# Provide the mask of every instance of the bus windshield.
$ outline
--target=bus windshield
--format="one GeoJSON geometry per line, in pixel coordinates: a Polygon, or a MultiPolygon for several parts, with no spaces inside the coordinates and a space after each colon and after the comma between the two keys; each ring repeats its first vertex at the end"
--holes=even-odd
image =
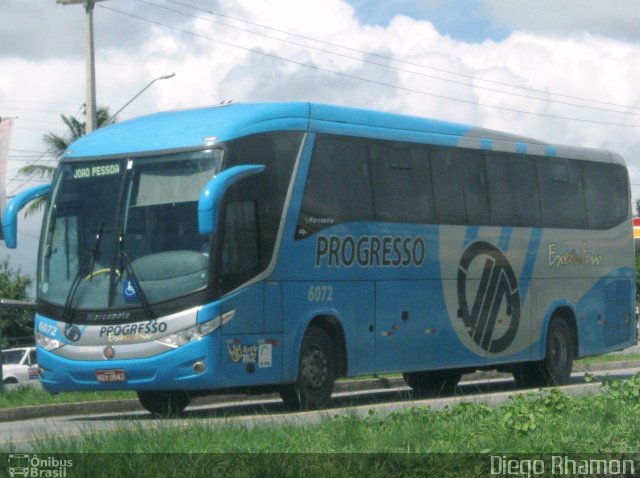
{"type": "Polygon", "coordinates": [[[149,306],[204,289],[208,283],[209,261],[209,239],[198,233],[197,208],[200,192],[209,180],[221,169],[223,149],[217,148],[204,151],[142,158],[77,162],[62,164],[53,186],[50,206],[44,222],[38,277],[38,298],[57,307],[89,310],[149,306]]]}

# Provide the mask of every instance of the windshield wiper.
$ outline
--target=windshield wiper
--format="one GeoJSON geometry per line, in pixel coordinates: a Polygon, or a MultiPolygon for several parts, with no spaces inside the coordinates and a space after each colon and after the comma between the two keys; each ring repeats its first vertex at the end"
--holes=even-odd
{"type": "Polygon", "coordinates": [[[104,222],[102,222],[99,229],[94,246],[93,253],[91,257],[91,264],[89,272],[89,280],[91,281],[93,278],[93,273],[95,265],[96,259],[97,261],[100,254],[100,246],[103,234],[104,228],[104,222]]]}
{"type": "Polygon", "coordinates": [[[69,321],[72,317],[73,313],[72,309],[72,305],[79,286],[82,281],[83,275],[88,264],[91,262],[91,266],[89,276],[90,281],[93,276],[93,269],[99,254],[99,249],[104,229],[104,222],[102,222],[99,227],[94,244],[94,247],[86,249],[79,266],[66,298],[62,317],[65,322],[69,321]]]}
{"type": "Polygon", "coordinates": [[[155,313],[138,277],[126,252],[124,245],[124,241],[121,235],[119,240],[120,244],[119,251],[119,256],[124,266],[124,271],[131,282],[134,289],[140,300],[143,309],[145,313],[150,319],[154,319],[158,318],[158,314],[155,313]]]}

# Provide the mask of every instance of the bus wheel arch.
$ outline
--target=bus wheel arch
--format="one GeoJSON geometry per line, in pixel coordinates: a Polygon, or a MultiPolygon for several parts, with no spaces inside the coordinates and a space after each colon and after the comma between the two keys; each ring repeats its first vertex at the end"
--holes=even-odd
{"type": "MultiPolygon", "coordinates": [[[[576,315],[573,309],[568,306],[562,306],[555,309],[549,322],[549,328],[553,320],[563,320],[567,325],[571,334],[573,353],[573,359],[577,359],[579,355],[579,335],[577,325],[576,315]]],[[[547,337],[548,335],[548,327],[547,329],[547,337]]]]}
{"type": "Polygon", "coordinates": [[[547,386],[564,385],[569,383],[574,361],[578,354],[578,336],[575,315],[570,307],[560,307],[555,309],[548,324],[544,338],[545,350],[542,360],[524,363],[515,369],[514,378],[519,386],[547,386]]]}
{"type": "Polygon", "coordinates": [[[332,344],[335,358],[336,372],[336,378],[343,377],[347,375],[348,366],[346,340],[344,330],[340,322],[335,316],[329,315],[323,315],[315,317],[309,324],[308,327],[314,326],[323,329],[330,339],[332,344]]]}
{"type": "Polygon", "coordinates": [[[344,332],[338,320],[331,316],[318,316],[311,321],[306,328],[300,345],[298,357],[297,378],[294,383],[283,385],[280,389],[280,394],[286,407],[290,409],[302,410],[322,408],[329,402],[336,378],[346,374],[347,367],[346,356],[346,345],[344,339],[344,332]]]}

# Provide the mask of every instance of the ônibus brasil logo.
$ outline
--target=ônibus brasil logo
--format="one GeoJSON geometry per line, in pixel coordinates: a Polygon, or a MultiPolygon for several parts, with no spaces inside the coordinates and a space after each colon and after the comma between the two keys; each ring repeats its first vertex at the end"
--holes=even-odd
{"type": "Polygon", "coordinates": [[[457,293],[460,308],[458,312],[475,343],[479,345],[482,349],[491,353],[498,353],[504,351],[513,341],[517,332],[521,310],[518,283],[513,270],[506,257],[498,248],[487,242],[479,241],[474,243],[466,249],[460,261],[457,278],[457,293]],[[479,269],[481,273],[473,301],[468,301],[469,286],[468,276],[472,265],[474,271],[479,269]],[[501,321],[499,329],[505,330],[500,337],[494,337],[497,321],[501,321]],[[507,313],[503,318],[498,318],[501,310],[507,313]],[[507,321],[506,330],[502,324],[507,321]]]}

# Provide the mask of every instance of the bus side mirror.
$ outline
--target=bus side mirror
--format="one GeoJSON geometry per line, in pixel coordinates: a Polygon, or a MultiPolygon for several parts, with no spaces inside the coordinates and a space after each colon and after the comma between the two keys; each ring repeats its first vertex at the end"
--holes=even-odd
{"type": "Polygon", "coordinates": [[[14,250],[17,246],[17,237],[18,215],[19,211],[28,203],[38,198],[49,194],[51,188],[51,184],[45,184],[29,189],[18,194],[11,199],[5,208],[2,218],[2,225],[6,247],[14,250]]]}
{"type": "Polygon", "coordinates": [[[243,165],[233,167],[223,171],[216,175],[207,183],[200,196],[198,207],[198,220],[199,234],[206,235],[213,233],[216,229],[220,203],[226,191],[236,182],[250,176],[261,173],[267,168],[263,165],[243,165]]]}

